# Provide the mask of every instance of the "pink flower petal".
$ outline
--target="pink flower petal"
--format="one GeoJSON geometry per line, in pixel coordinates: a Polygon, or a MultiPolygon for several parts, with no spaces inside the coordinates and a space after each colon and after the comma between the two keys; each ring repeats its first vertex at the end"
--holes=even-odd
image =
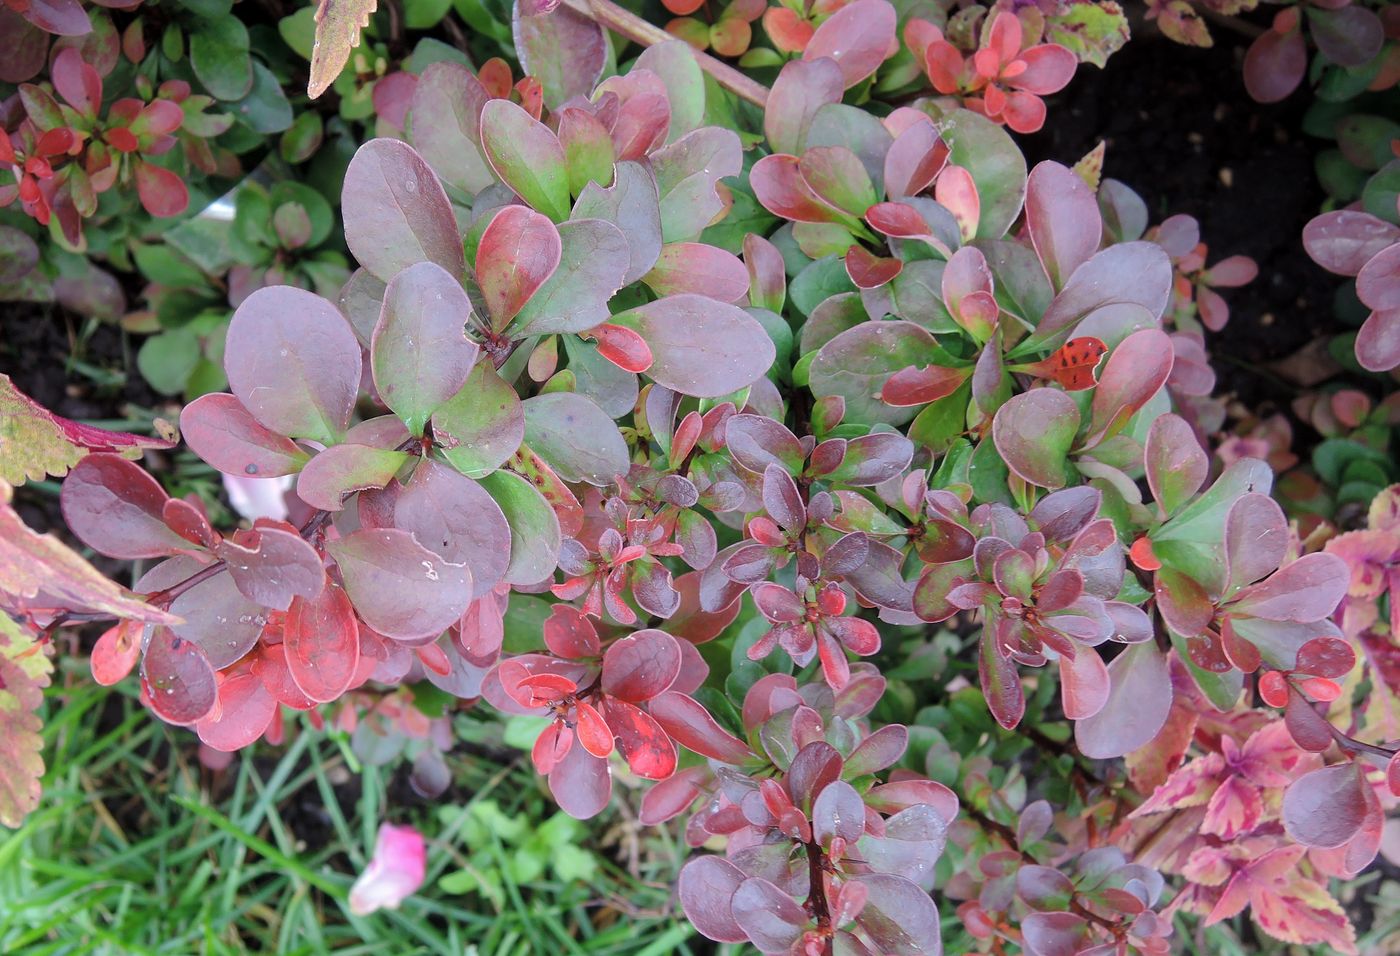
{"type": "Polygon", "coordinates": [[[383,908],[395,909],[423,883],[426,866],[426,850],[422,835],[411,826],[398,826],[385,823],[379,829],[373,858],[352,887],[349,896],[350,909],[355,915],[364,916],[383,908]]]}

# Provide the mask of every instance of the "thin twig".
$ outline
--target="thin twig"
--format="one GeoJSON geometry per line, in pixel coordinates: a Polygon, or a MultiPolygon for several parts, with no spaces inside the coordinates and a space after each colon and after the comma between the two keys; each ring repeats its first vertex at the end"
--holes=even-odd
{"type": "MultiPolygon", "coordinates": [[[[609,0],[563,0],[563,5],[589,18],[631,41],[647,48],[677,38],[609,0]]],[[[701,51],[694,51],[697,61],[702,70],[708,73],[723,87],[745,100],[761,108],[765,106],[769,90],[733,67],[701,51]]]]}

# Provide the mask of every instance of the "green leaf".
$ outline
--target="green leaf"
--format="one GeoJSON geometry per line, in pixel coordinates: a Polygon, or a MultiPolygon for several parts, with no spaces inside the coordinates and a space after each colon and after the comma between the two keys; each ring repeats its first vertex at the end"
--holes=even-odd
{"type": "Polygon", "coordinates": [[[191,64],[198,79],[208,93],[221,100],[239,100],[248,95],[254,84],[253,67],[249,53],[250,47],[247,29],[237,17],[227,15],[203,21],[192,31],[189,42],[191,64]]]}
{"type": "Polygon", "coordinates": [[[1130,36],[1128,20],[1120,4],[1111,0],[1069,0],[1069,7],[1063,12],[1046,18],[1045,41],[1068,48],[1083,63],[1090,63],[1102,68],[1110,55],[1120,49],[1130,36]]]}
{"type": "Polygon", "coordinates": [[[479,361],[472,370],[464,386],[433,413],[433,433],[447,460],[458,470],[471,477],[479,477],[495,470],[514,454],[524,436],[524,415],[518,395],[500,376],[489,361],[479,361]]]}
{"type": "Polygon", "coordinates": [[[301,7],[293,13],[280,19],[278,23],[278,32],[286,44],[295,52],[305,59],[310,60],[312,55],[316,32],[315,19],[316,5],[311,4],[301,7]]]}
{"type": "Polygon", "coordinates": [[[519,106],[508,100],[492,99],[484,106],[481,117],[483,147],[492,166],[503,181],[531,206],[557,223],[565,222],[570,216],[570,194],[566,159],[563,149],[554,133],[519,106]]]}
{"type": "Polygon", "coordinates": [[[980,216],[976,237],[986,239],[1000,239],[1020,214],[1026,188],[1027,170],[1023,154],[1005,130],[984,117],[966,110],[956,110],[937,120],[941,136],[951,149],[950,162],[969,170],[977,189],[980,202],[980,216]]]}
{"type": "Polygon", "coordinates": [[[257,133],[268,134],[280,133],[292,126],[293,112],[280,83],[268,68],[260,62],[252,61],[253,79],[251,85],[241,97],[229,97],[238,100],[230,105],[230,110],[245,124],[257,133]]]}
{"type": "Polygon", "coordinates": [[[145,340],[137,354],[137,367],[148,383],[159,392],[166,395],[176,395],[184,390],[191,375],[201,359],[199,337],[186,327],[160,333],[145,340]]]}

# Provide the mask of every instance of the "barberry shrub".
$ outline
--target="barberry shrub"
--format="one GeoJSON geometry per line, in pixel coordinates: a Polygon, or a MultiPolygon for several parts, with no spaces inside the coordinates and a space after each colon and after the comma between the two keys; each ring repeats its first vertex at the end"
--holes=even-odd
{"type": "MultiPolygon", "coordinates": [[[[13,481],[68,470],[60,500],[71,533],[104,556],[153,562],[127,592],[0,506],[1,701],[11,778],[0,819],[15,823],[37,797],[37,738],[30,714],[47,666],[40,639],[67,623],[118,619],[92,650],[93,677],[110,684],[136,672],[148,708],[222,752],[283,739],[296,712],[349,729],[372,717],[414,723],[403,696],[370,692],[421,681],[539,723],[531,759],[564,812],[589,819],[610,804],[616,779],[650,781],[638,814],[647,826],[681,818],[695,855],[679,873],[679,904],[700,934],[772,953],[938,954],[955,932],[963,949],[1040,954],[1168,953],[1178,912],[1211,924],[1243,913],[1276,938],[1355,953],[1355,935],[1325,883],[1369,864],[1400,775],[1392,750],[1327,709],[1365,679],[1381,601],[1394,585],[1394,494],[1375,509],[1371,529],[1329,544],[1299,537],[1271,495],[1273,469],[1257,456],[1213,462],[1198,415],[1214,385],[1203,337],[1229,314],[1215,289],[1249,281],[1252,263],[1229,258],[1208,269],[1193,222],[1151,223],[1143,200],[1100,172],[1102,157],[1028,167],[1006,127],[1032,129],[1073,66],[1054,44],[1025,42],[1045,27],[1037,4],[1000,4],[967,59],[944,33],[880,0],[857,0],[794,41],[752,130],[681,40],[654,44],[607,78],[603,29],[570,9],[516,14],[516,36],[533,83],[487,83],[457,63],[435,63],[404,85],[391,123],[403,136],[367,141],[348,164],[341,203],[346,244],[359,266],[336,298],[275,284],[241,298],[222,351],[229,392],[200,396],[179,417],[184,443],[230,480],[291,483],[285,515],[221,533],[196,499],[173,498],[135,461],[139,439],[82,429],[5,392],[16,440],[43,450],[13,481]],[[906,79],[927,70],[936,93],[887,111],[858,105],[887,68],[906,79]],[[551,605],[534,633],[507,632],[507,615],[523,603],[551,605]],[[941,703],[915,713],[910,685],[938,685],[941,703]]],[[[803,32],[801,18],[772,15],[770,31],[803,32]]],[[[435,740],[449,728],[417,718],[414,734],[435,740]]]]}

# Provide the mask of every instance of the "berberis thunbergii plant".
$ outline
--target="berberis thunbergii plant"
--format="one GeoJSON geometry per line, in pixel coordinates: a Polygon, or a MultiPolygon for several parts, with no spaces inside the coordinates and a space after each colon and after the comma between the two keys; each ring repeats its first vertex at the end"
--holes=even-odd
{"type": "Polygon", "coordinates": [[[1211,278],[1126,185],[1100,176],[1103,155],[1028,166],[1007,129],[1031,128],[1079,60],[1103,59],[1108,39],[1071,45],[1076,4],[1001,2],[985,17],[948,20],[944,4],[860,0],[823,6],[799,48],[759,58],[772,85],[762,98],[678,39],[631,49],[569,5],[515,10],[516,49],[541,98],[493,96],[467,66],[439,61],[414,74],[402,137],[364,142],[345,171],[340,213],[357,268],[336,299],[280,284],[253,290],[234,311],[222,356],[229,388],[185,405],[178,426],[189,450],[232,480],[292,481],[287,516],[221,532],[197,499],[173,498],[135,461],[140,441],[52,417],[5,384],[6,441],[42,450],[0,473],[9,483],[63,472],[62,515],[80,542],[111,558],[147,562],[127,591],[0,505],[0,764],[0,820],[15,825],[38,800],[38,731],[30,715],[49,666],[42,649],[57,627],[116,619],[91,654],[98,681],[138,680],[149,709],[224,752],[299,732],[296,713],[353,727],[371,691],[427,680],[452,697],[539,719],[531,758],[564,812],[590,819],[614,800],[615,781],[651,781],[638,811],[647,826],[680,818],[695,856],[679,872],[679,906],[704,937],[789,954],[936,954],[948,951],[1097,956],[1174,951],[1173,926],[1191,914],[1206,926],[1250,910],[1260,929],[1282,940],[1356,952],[1354,931],[1325,885],[1370,863],[1400,768],[1384,741],[1360,739],[1326,708],[1365,675],[1337,609],[1367,566],[1365,554],[1299,538],[1270,494],[1274,472],[1258,458],[1213,464],[1198,414],[1214,386],[1191,291],[1245,280],[1240,261],[1211,278]],[[547,603],[533,631],[509,626],[512,607],[547,603]],[[914,710],[919,681],[941,688],[938,704],[914,710]]]}

